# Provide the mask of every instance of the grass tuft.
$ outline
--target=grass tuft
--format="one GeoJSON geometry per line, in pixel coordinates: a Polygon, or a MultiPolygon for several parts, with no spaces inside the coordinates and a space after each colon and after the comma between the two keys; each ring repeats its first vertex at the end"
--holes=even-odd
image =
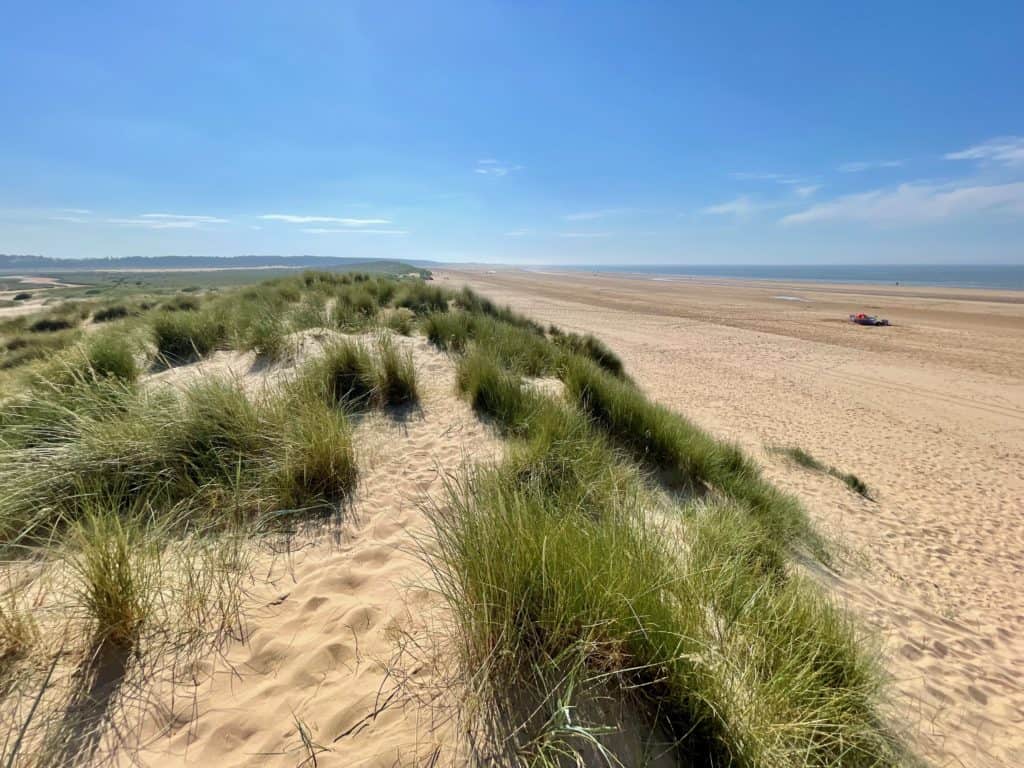
{"type": "Polygon", "coordinates": [[[244,342],[244,346],[254,352],[258,359],[274,362],[287,358],[293,351],[293,346],[288,335],[288,330],[283,318],[277,313],[268,311],[261,314],[251,322],[247,330],[244,342]]]}
{"type": "Polygon", "coordinates": [[[50,333],[70,329],[75,327],[76,323],[72,320],[60,317],[44,317],[33,322],[28,326],[28,330],[34,333],[50,333]]]}
{"type": "Polygon", "coordinates": [[[84,343],[83,351],[92,375],[102,378],[115,378],[125,382],[133,382],[138,378],[139,370],[130,340],[124,336],[102,333],[96,333],[84,343]]]}
{"type": "Polygon", "coordinates": [[[283,402],[283,440],[277,468],[272,481],[283,507],[294,509],[320,509],[329,508],[354,490],[357,478],[357,470],[350,427],[344,413],[319,400],[295,401],[283,402]]]}
{"type": "Polygon", "coordinates": [[[608,346],[591,334],[581,335],[573,333],[566,334],[551,327],[557,332],[551,335],[555,344],[573,354],[588,358],[596,363],[599,367],[617,377],[624,378],[625,374],[624,366],[621,360],[608,346]]]}
{"type": "Polygon", "coordinates": [[[342,405],[349,408],[363,408],[372,406],[378,394],[378,381],[375,364],[370,352],[361,342],[342,340],[333,343],[324,349],[322,356],[310,363],[302,379],[321,393],[325,401],[333,405],[342,405]]]}
{"type": "Polygon", "coordinates": [[[161,312],[152,323],[158,354],[169,363],[174,364],[190,361],[208,354],[213,351],[227,339],[227,328],[223,319],[213,310],[174,312],[161,312]]]}
{"type": "Polygon", "coordinates": [[[31,612],[20,603],[17,593],[13,588],[0,598],[0,696],[6,691],[6,680],[1,679],[8,675],[12,666],[29,655],[40,639],[39,627],[31,612]]]}
{"type": "Polygon", "coordinates": [[[103,323],[127,317],[131,314],[129,308],[123,305],[115,305],[96,310],[93,314],[93,321],[96,323],[103,323]]]}
{"type": "Polygon", "coordinates": [[[159,551],[146,534],[142,523],[122,517],[114,512],[95,508],[89,510],[75,526],[71,534],[72,552],[70,564],[80,583],[79,599],[82,606],[94,624],[94,642],[97,647],[108,644],[129,648],[135,645],[152,612],[157,595],[160,561],[159,551]]]}
{"type": "Polygon", "coordinates": [[[665,472],[675,484],[698,491],[711,490],[744,504],[756,515],[779,542],[790,545],[803,541],[824,557],[824,551],[799,504],[794,498],[780,492],[762,478],[756,465],[735,446],[719,442],[680,415],[647,400],[637,388],[605,372],[589,361],[576,357],[565,368],[565,385],[570,397],[617,441],[632,452],[637,459],[665,472]]]}
{"type": "Polygon", "coordinates": [[[381,334],[378,339],[377,348],[379,366],[377,390],[384,405],[401,405],[417,401],[419,397],[416,373],[411,350],[407,348],[403,349],[396,345],[392,338],[386,334],[381,334]]]}
{"type": "Polygon", "coordinates": [[[868,499],[872,498],[871,490],[867,484],[855,474],[845,472],[833,466],[827,465],[798,446],[772,448],[772,450],[783,455],[797,464],[805,468],[830,475],[840,480],[850,488],[850,490],[868,499]]]}

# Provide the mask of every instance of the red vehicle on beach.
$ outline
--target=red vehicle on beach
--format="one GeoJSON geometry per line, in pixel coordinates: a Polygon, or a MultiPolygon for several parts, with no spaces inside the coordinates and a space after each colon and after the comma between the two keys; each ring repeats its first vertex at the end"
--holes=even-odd
{"type": "Polygon", "coordinates": [[[875,326],[889,326],[890,324],[887,319],[883,319],[863,313],[850,314],[849,317],[850,321],[858,325],[875,326]]]}

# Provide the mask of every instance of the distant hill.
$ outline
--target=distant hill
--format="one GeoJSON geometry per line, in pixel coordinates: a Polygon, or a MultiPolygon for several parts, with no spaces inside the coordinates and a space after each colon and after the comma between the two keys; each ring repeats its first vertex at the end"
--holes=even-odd
{"type": "Polygon", "coordinates": [[[0,254],[0,272],[14,272],[33,273],[98,271],[232,269],[275,268],[312,268],[330,270],[340,269],[395,273],[429,271],[403,261],[380,259],[363,259],[351,257],[252,255],[220,257],[173,256],[69,259],[30,255],[10,255],[0,254]]]}

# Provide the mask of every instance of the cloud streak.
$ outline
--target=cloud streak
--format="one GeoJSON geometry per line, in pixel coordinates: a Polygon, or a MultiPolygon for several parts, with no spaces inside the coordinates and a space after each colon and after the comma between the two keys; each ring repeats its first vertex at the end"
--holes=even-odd
{"type": "Polygon", "coordinates": [[[1005,136],[991,139],[982,143],[959,151],[946,154],[944,158],[948,160],[971,160],[994,163],[1009,166],[1024,165],[1024,137],[1012,136],[1005,136]]]}
{"type": "Polygon", "coordinates": [[[561,238],[578,239],[583,239],[606,238],[611,236],[612,232],[561,232],[556,235],[561,238]]]}
{"type": "Polygon", "coordinates": [[[312,234],[337,234],[360,235],[407,235],[407,230],[367,228],[303,228],[301,232],[312,234]]]}
{"type": "Polygon", "coordinates": [[[228,219],[204,215],[187,215],[163,213],[145,213],[133,218],[108,218],[104,222],[124,226],[135,226],[158,230],[165,229],[196,229],[208,224],[221,224],[228,223],[228,219]]]}
{"type": "Polygon", "coordinates": [[[761,210],[772,206],[768,204],[756,202],[746,195],[742,195],[732,200],[714,205],[708,206],[700,209],[700,213],[707,215],[744,217],[761,210]]]}
{"type": "Polygon", "coordinates": [[[625,208],[611,208],[589,211],[578,212],[564,215],[562,218],[567,221],[581,221],[594,220],[629,213],[631,209],[625,208]]]}
{"type": "Polygon", "coordinates": [[[807,181],[791,174],[768,173],[756,172],[734,172],[729,175],[735,179],[745,181],[770,181],[784,185],[795,185],[804,183],[807,181]]]}
{"type": "Polygon", "coordinates": [[[510,173],[521,170],[523,166],[510,164],[491,158],[478,160],[473,172],[477,174],[498,177],[502,177],[506,176],[510,173]]]}
{"type": "Polygon", "coordinates": [[[186,215],[162,213],[144,213],[138,218],[150,220],[173,222],[192,222],[196,224],[219,224],[228,223],[227,219],[204,215],[186,215]]]}
{"type": "Polygon", "coordinates": [[[274,221],[297,224],[336,224],[347,227],[361,227],[390,224],[392,220],[380,218],[357,218],[311,215],[302,215],[273,213],[259,216],[260,220],[274,221]]]}
{"type": "Polygon", "coordinates": [[[835,221],[848,221],[887,224],[900,224],[929,222],[974,214],[994,212],[1010,215],[1024,215],[1024,182],[991,185],[906,183],[890,189],[882,189],[842,196],[781,218],[781,224],[794,225],[835,221]]]}
{"type": "Polygon", "coordinates": [[[856,161],[844,163],[838,166],[838,170],[842,173],[859,173],[874,169],[901,167],[905,163],[901,160],[885,160],[883,161],[856,161]]]}

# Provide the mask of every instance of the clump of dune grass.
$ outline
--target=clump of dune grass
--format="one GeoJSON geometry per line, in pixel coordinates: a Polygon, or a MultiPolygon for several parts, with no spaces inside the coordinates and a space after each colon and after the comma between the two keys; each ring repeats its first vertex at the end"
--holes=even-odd
{"type": "Polygon", "coordinates": [[[850,488],[850,490],[866,498],[871,499],[871,490],[864,481],[855,474],[842,471],[834,466],[828,465],[822,462],[803,449],[795,446],[773,448],[772,450],[785,456],[797,464],[805,468],[830,475],[840,480],[850,488]]]}
{"type": "Polygon", "coordinates": [[[114,305],[96,310],[93,314],[92,318],[94,323],[103,323],[127,317],[132,313],[126,305],[114,305]]]}
{"type": "Polygon", "coordinates": [[[573,333],[565,333],[551,326],[554,331],[551,336],[555,344],[573,354],[588,358],[597,364],[601,368],[617,377],[621,378],[625,376],[624,366],[621,360],[609,347],[596,337],[591,334],[580,335],[573,333]]]}
{"type": "Polygon", "coordinates": [[[73,527],[70,538],[72,550],[69,563],[80,583],[79,602],[94,625],[94,641],[97,646],[109,644],[130,648],[136,643],[140,633],[153,611],[159,585],[160,551],[144,534],[141,523],[101,509],[89,509],[73,527]]]}
{"type": "Polygon", "coordinates": [[[542,376],[555,372],[560,361],[559,351],[543,337],[532,329],[488,318],[481,318],[474,327],[474,341],[482,347],[487,348],[506,369],[528,376],[542,376]]]}
{"type": "Polygon", "coordinates": [[[228,330],[222,316],[212,310],[201,311],[197,310],[186,312],[162,312],[153,320],[153,331],[158,353],[163,359],[172,364],[190,361],[208,354],[213,351],[226,340],[228,330]]]}
{"type": "Polygon", "coordinates": [[[180,394],[163,389],[146,389],[115,380],[76,380],[61,384],[41,382],[33,395],[0,408],[0,529],[8,546],[45,539],[90,511],[89,499],[99,497],[112,509],[128,510],[144,502],[157,513],[185,506],[189,513],[175,516],[178,525],[217,528],[250,522],[295,506],[326,507],[354,487],[354,459],[345,424],[322,418],[324,405],[300,400],[291,392],[251,401],[235,382],[213,379],[199,380],[180,394]],[[323,433],[313,426],[319,419],[323,433]]]}
{"type": "Polygon", "coordinates": [[[463,311],[429,314],[422,325],[428,339],[441,349],[454,352],[464,352],[471,341],[479,347],[484,348],[507,370],[531,376],[541,376],[554,372],[560,363],[561,357],[559,350],[531,329],[495,319],[489,316],[473,314],[463,311]]]}
{"type": "Polygon", "coordinates": [[[779,448],[778,452],[783,454],[800,466],[817,471],[823,472],[827,471],[827,466],[809,453],[801,448],[797,447],[789,447],[785,448],[779,448]]]}
{"type": "Polygon", "coordinates": [[[292,330],[305,330],[311,328],[326,327],[329,323],[327,317],[325,296],[317,294],[311,294],[303,298],[300,304],[291,311],[288,316],[288,321],[292,330]]]}
{"type": "Polygon", "coordinates": [[[288,331],[284,320],[281,315],[270,311],[261,314],[251,322],[246,330],[243,346],[253,351],[259,359],[270,362],[274,362],[287,358],[293,351],[293,345],[288,335],[288,331]]]}
{"type": "Polygon", "coordinates": [[[378,379],[377,391],[384,405],[401,405],[417,401],[419,397],[416,372],[411,349],[398,347],[388,334],[381,334],[377,341],[378,379]]]}
{"type": "Polygon", "coordinates": [[[396,291],[392,302],[395,307],[409,309],[418,316],[424,316],[434,312],[446,312],[449,307],[449,297],[446,291],[439,287],[430,285],[421,281],[405,283],[396,291]]]}
{"type": "Polygon", "coordinates": [[[866,498],[872,498],[871,490],[869,486],[855,474],[836,471],[835,475],[841,479],[852,491],[866,498]]]}
{"type": "Polygon", "coordinates": [[[336,297],[333,315],[333,319],[336,326],[344,330],[354,331],[369,327],[378,313],[379,305],[374,295],[364,288],[359,286],[348,286],[339,292],[336,297]]]}
{"type": "Polygon", "coordinates": [[[300,371],[292,387],[303,398],[314,397],[333,406],[340,406],[349,410],[360,410],[384,406],[410,403],[418,399],[417,377],[410,350],[399,348],[387,334],[381,334],[373,348],[359,340],[344,339],[333,342],[324,349],[322,355],[309,363],[300,371]]]}
{"type": "Polygon", "coordinates": [[[353,448],[351,429],[343,412],[317,399],[308,399],[301,402],[293,400],[281,404],[287,410],[282,421],[283,426],[282,443],[272,481],[282,506],[289,509],[324,509],[348,495],[354,489],[358,474],[353,448]]]}
{"type": "Polygon", "coordinates": [[[268,440],[268,432],[273,428],[263,410],[251,400],[236,383],[217,378],[203,379],[187,388],[184,394],[179,425],[169,433],[172,458],[180,463],[183,474],[201,485],[211,479],[228,477],[233,473],[244,470],[268,440]]]}
{"type": "Polygon", "coordinates": [[[81,337],[81,332],[78,328],[46,334],[17,334],[8,338],[3,342],[0,357],[0,369],[9,370],[21,367],[33,362],[47,358],[57,352],[70,346],[81,337]]]}
{"type": "MultiPolygon", "coordinates": [[[[28,656],[39,641],[40,634],[38,624],[31,612],[21,603],[17,590],[9,587],[4,595],[0,595],[0,678],[6,677],[14,664],[28,656]]],[[[6,681],[0,681],[0,696],[6,690],[6,681]]]]}
{"type": "Polygon", "coordinates": [[[28,330],[34,333],[48,333],[58,331],[66,330],[74,327],[77,323],[70,319],[59,317],[44,317],[33,322],[28,326],[28,330]]]}
{"type": "Polygon", "coordinates": [[[863,652],[857,628],[787,568],[786,548],[771,520],[741,501],[700,502],[680,520],[690,533],[667,538],[642,475],[607,441],[587,410],[570,410],[528,388],[483,348],[460,360],[458,385],[478,410],[494,419],[515,441],[502,464],[478,468],[449,484],[447,504],[432,511],[438,546],[428,557],[455,617],[471,687],[497,706],[519,750],[532,763],[608,759],[601,740],[611,724],[598,719],[568,730],[557,713],[585,707],[595,699],[621,699],[647,722],[651,738],[666,743],[684,765],[700,761],[716,765],[888,765],[896,762],[897,747],[877,718],[880,682],[873,654],[863,652]]]}
{"type": "Polygon", "coordinates": [[[83,352],[91,373],[98,377],[112,377],[127,382],[134,382],[140,373],[136,360],[135,351],[129,338],[113,334],[95,334],[84,343],[83,352]]]}
{"type": "Polygon", "coordinates": [[[178,295],[163,302],[159,307],[162,309],[169,312],[185,312],[198,310],[201,302],[198,298],[185,295],[178,295]]]}
{"type": "Polygon", "coordinates": [[[299,376],[299,387],[311,390],[332,405],[343,405],[350,408],[371,407],[378,395],[378,378],[375,364],[369,349],[360,341],[340,340],[327,346],[320,357],[308,364],[299,376]]]}
{"type": "Polygon", "coordinates": [[[486,316],[503,323],[526,329],[537,335],[543,335],[543,328],[533,320],[515,312],[508,306],[501,307],[489,299],[478,294],[467,286],[464,286],[454,297],[455,304],[469,313],[486,316]]]}
{"type": "Polygon", "coordinates": [[[382,322],[384,327],[402,336],[411,336],[414,328],[414,316],[412,312],[406,309],[399,308],[399,309],[390,310],[383,314],[383,318],[382,322]]]}
{"type": "Polygon", "coordinates": [[[763,478],[757,466],[734,445],[718,441],[682,416],[651,402],[635,387],[602,370],[596,364],[576,356],[564,367],[564,379],[568,396],[602,428],[618,442],[629,449],[637,459],[667,473],[672,481],[697,493],[711,491],[733,499],[747,506],[781,543],[794,544],[803,541],[824,556],[820,541],[813,531],[802,508],[794,498],[782,493],[763,478]]]}
{"type": "Polygon", "coordinates": [[[505,433],[512,436],[521,435],[530,427],[530,419],[544,404],[543,396],[524,387],[520,377],[503,369],[490,352],[480,348],[460,360],[457,369],[457,386],[477,412],[494,419],[505,433]]]}
{"type": "Polygon", "coordinates": [[[464,312],[434,312],[427,316],[423,322],[422,328],[429,341],[440,349],[448,351],[459,352],[464,351],[469,341],[473,337],[475,328],[475,320],[474,316],[464,312]]]}

